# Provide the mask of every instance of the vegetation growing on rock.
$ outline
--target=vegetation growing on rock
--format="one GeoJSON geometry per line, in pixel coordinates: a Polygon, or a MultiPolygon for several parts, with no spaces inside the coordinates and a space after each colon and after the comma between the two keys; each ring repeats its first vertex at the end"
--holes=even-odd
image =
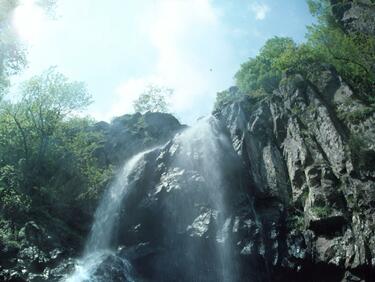
{"type": "Polygon", "coordinates": [[[169,111],[169,101],[168,101],[173,94],[173,89],[158,86],[154,85],[149,85],[145,91],[141,93],[141,95],[134,101],[133,105],[135,112],[144,113],[148,111],[153,112],[159,112],[164,113],[169,111]]]}
{"type": "MultiPolygon", "coordinates": [[[[236,84],[243,95],[256,96],[270,94],[278,88],[283,73],[290,72],[302,74],[307,79],[314,80],[314,73],[320,73],[321,64],[331,64],[343,79],[356,91],[357,96],[370,107],[357,113],[353,120],[369,111],[373,113],[375,106],[375,35],[358,31],[352,32],[347,30],[337,17],[337,10],[341,9],[351,1],[334,1],[332,5],[329,0],[308,0],[311,13],[317,18],[317,23],[309,27],[309,31],[306,37],[306,43],[296,44],[291,38],[275,37],[268,40],[255,58],[251,58],[243,64],[235,76],[236,84]]],[[[224,99],[226,101],[239,99],[236,95],[232,97],[221,92],[217,97],[216,105],[220,105],[224,99]]]]}

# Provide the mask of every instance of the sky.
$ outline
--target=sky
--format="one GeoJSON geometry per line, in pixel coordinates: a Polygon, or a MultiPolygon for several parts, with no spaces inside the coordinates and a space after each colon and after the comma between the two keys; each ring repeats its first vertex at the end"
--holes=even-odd
{"type": "Polygon", "coordinates": [[[289,36],[299,43],[304,40],[307,25],[312,23],[313,19],[304,0],[105,0],[59,0],[54,19],[45,15],[31,0],[24,0],[23,4],[15,11],[13,22],[28,49],[28,68],[14,80],[21,81],[41,72],[52,66],[57,66],[58,70],[73,80],[85,82],[95,102],[85,112],[98,120],[110,121],[113,117],[133,112],[133,101],[151,84],[175,89],[170,101],[170,111],[184,123],[191,124],[199,117],[209,115],[212,110],[217,92],[227,89],[234,84],[234,76],[240,65],[250,57],[255,56],[266,40],[274,36],[289,36]]]}

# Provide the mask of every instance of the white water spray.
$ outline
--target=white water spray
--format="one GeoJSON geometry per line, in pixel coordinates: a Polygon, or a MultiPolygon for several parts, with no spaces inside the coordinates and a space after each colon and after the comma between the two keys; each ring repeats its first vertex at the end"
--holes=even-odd
{"type": "MultiPolygon", "coordinates": [[[[192,169],[198,171],[205,183],[205,192],[208,196],[209,216],[214,216],[218,225],[222,227],[217,233],[215,239],[217,251],[217,257],[211,257],[218,263],[212,277],[217,277],[219,281],[230,282],[235,281],[233,276],[232,261],[230,254],[230,247],[228,243],[228,233],[225,227],[227,226],[225,198],[224,192],[226,184],[223,178],[222,163],[225,159],[225,152],[231,148],[230,142],[222,132],[215,118],[211,117],[200,121],[195,125],[176,136],[169,151],[173,157],[173,163],[169,170],[179,169],[182,171],[192,169]],[[175,149],[175,153],[170,152],[175,149]]],[[[123,201],[131,185],[130,178],[142,158],[149,150],[135,156],[126,163],[122,171],[104,195],[95,214],[93,226],[85,247],[83,258],[78,263],[73,274],[64,281],[69,282],[97,281],[94,273],[109,256],[114,256],[111,246],[113,242],[113,233],[123,201]]],[[[116,263],[120,263],[127,281],[135,281],[132,276],[130,263],[123,258],[116,257],[116,263]]],[[[182,203],[178,212],[178,218],[192,219],[193,214],[191,209],[185,209],[182,203]]],[[[185,271],[194,271],[187,265],[185,271]]],[[[201,251],[192,249],[192,253],[201,251]]],[[[189,248],[194,248],[192,244],[189,248]]],[[[200,273],[195,273],[199,277],[200,273]]]]}
{"type": "MultiPolygon", "coordinates": [[[[139,162],[145,154],[149,152],[149,150],[136,155],[127,161],[122,171],[117,177],[114,182],[105,193],[96,211],[94,218],[94,222],[87,242],[85,248],[84,254],[82,259],[78,261],[74,273],[64,280],[68,282],[95,281],[95,278],[92,277],[99,265],[109,256],[114,254],[111,248],[111,242],[113,238],[113,233],[114,227],[117,221],[123,200],[129,189],[129,177],[139,162]]],[[[124,259],[119,258],[123,265],[124,271],[130,272],[131,268],[130,264],[124,259]]],[[[129,274],[124,273],[127,277],[128,281],[133,281],[129,274]]]]}
{"type": "MultiPolygon", "coordinates": [[[[231,144],[227,136],[223,133],[217,120],[213,116],[199,120],[197,124],[183,132],[175,138],[175,145],[178,151],[174,157],[174,165],[182,170],[191,168],[197,170],[204,180],[209,203],[211,203],[210,209],[213,209],[205,215],[216,217],[216,221],[221,229],[217,230],[216,239],[215,237],[218,258],[211,258],[217,260],[219,264],[216,270],[219,281],[231,282],[235,280],[233,272],[233,268],[228,235],[228,231],[230,219],[226,218],[227,210],[225,200],[225,191],[227,184],[223,176],[223,163],[230,161],[226,157],[232,148],[231,144]]],[[[180,216],[189,218],[193,211],[191,210],[179,210],[180,216]]]]}

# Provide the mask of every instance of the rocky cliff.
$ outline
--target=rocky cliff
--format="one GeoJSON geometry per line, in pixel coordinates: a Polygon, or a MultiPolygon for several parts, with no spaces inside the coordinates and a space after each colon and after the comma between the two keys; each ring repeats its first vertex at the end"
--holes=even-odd
{"type": "MultiPolygon", "coordinates": [[[[97,153],[104,163],[116,164],[148,146],[165,143],[146,153],[131,174],[130,190],[124,200],[113,243],[118,250],[117,255],[108,257],[97,270],[95,274],[99,281],[128,281],[121,269],[121,258],[126,257],[131,264],[137,281],[360,281],[372,281],[375,276],[375,174],[375,116],[331,67],[323,65],[309,81],[298,74],[285,74],[279,88],[270,96],[258,101],[248,97],[236,102],[225,105],[214,113],[214,117],[198,122],[197,126],[176,134],[184,129],[171,115],[153,114],[123,116],[110,124],[98,123],[93,130],[103,131],[106,140],[102,150],[97,153]]],[[[25,237],[22,249],[2,249],[2,278],[11,281],[57,281],[74,266],[74,260],[68,258],[75,252],[58,243],[61,236],[52,230],[47,231],[33,223],[28,223],[20,236],[25,237]]]]}
{"type": "Polygon", "coordinates": [[[190,153],[196,156],[187,163],[179,161],[185,145],[180,139],[190,139],[189,135],[183,134],[177,136],[165,145],[148,153],[135,171],[132,191],[125,201],[119,235],[119,245],[128,246],[123,252],[129,257],[137,273],[144,279],[154,281],[221,281],[213,269],[231,267],[231,281],[373,281],[375,265],[375,187],[374,114],[367,114],[362,119],[351,122],[344,119],[340,113],[360,112],[365,106],[331,68],[323,65],[314,81],[308,81],[298,74],[286,75],[277,91],[270,97],[257,102],[248,99],[227,105],[215,113],[216,118],[210,121],[218,145],[209,157],[212,170],[224,175],[220,183],[226,208],[221,210],[214,204],[208,187],[215,174],[203,170],[207,152],[201,146],[210,140],[209,134],[194,135],[190,153]],[[231,266],[225,265],[213,259],[225,244],[229,245],[231,266]],[[222,246],[216,247],[219,234],[225,234],[222,246]]]}
{"type": "Polygon", "coordinates": [[[258,214],[264,230],[265,240],[270,246],[264,253],[263,257],[275,272],[273,282],[282,276],[281,281],[285,280],[285,275],[296,281],[306,281],[308,276],[313,281],[340,281],[346,277],[347,281],[356,281],[355,275],[370,282],[374,277],[374,200],[375,194],[374,171],[375,167],[374,136],[374,112],[360,121],[351,122],[340,118],[340,113],[360,112],[363,105],[355,96],[348,86],[329,68],[323,68],[315,81],[308,81],[297,75],[286,76],[272,98],[253,105],[249,102],[242,102],[229,105],[217,114],[227,126],[236,151],[246,165],[248,174],[253,184],[249,189],[254,191],[255,212],[258,214]]]}
{"type": "Polygon", "coordinates": [[[374,25],[375,10],[374,1],[370,0],[359,0],[355,1],[351,0],[347,1],[337,0],[330,0],[333,9],[332,10],[334,15],[343,28],[349,32],[359,32],[370,35],[375,35],[375,23],[374,25]]]}
{"type": "MultiPolygon", "coordinates": [[[[150,114],[121,117],[110,125],[102,123],[95,126],[107,136],[105,150],[96,153],[106,162],[115,164],[147,146],[160,145],[145,154],[130,174],[129,191],[124,199],[112,245],[118,252],[107,257],[94,273],[97,281],[131,281],[122,269],[124,257],[130,262],[132,277],[138,281],[372,281],[375,276],[375,148],[375,116],[331,67],[323,65],[309,81],[298,74],[285,74],[279,88],[272,95],[261,100],[247,98],[225,105],[214,113],[213,117],[201,121],[190,129],[185,129],[170,115],[150,114]]],[[[57,281],[73,269],[75,262],[70,257],[74,252],[57,243],[60,235],[47,232],[33,223],[28,223],[22,234],[25,243],[21,249],[2,249],[2,274],[8,281],[57,281]]]]}

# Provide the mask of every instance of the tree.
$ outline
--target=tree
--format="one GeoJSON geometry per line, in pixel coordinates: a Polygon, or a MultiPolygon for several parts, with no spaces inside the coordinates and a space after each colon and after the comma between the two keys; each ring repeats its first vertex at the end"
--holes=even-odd
{"type": "Polygon", "coordinates": [[[318,19],[318,23],[308,27],[309,32],[307,36],[308,40],[307,42],[323,62],[331,64],[336,68],[338,72],[353,88],[357,90],[357,94],[368,100],[375,92],[375,37],[359,31],[355,32],[346,29],[334,13],[334,10],[338,11],[344,9],[350,0],[342,0],[336,1],[332,5],[332,1],[324,0],[308,0],[311,13],[318,19]]]}
{"type": "Polygon", "coordinates": [[[12,13],[19,3],[17,0],[12,1],[10,0],[0,0],[0,95],[2,95],[4,90],[9,84],[8,77],[20,71],[26,64],[25,51],[21,44],[13,27],[11,21],[11,17],[12,13]]]}
{"type": "Polygon", "coordinates": [[[169,105],[167,100],[173,95],[174,90],[169,88],[153,85],[149,85],[143,93],[139,96],[137,100],[134,101],[133,106],[135,111],[142,113],[149,111],[154,112],[168,112],[169,105]]]}
{"type": "Polygon", "coordinates": [[[51,147],[56,145],[55,138],[55,134],[67,118],[80,111],[90,104],[91,98],[83,83],[79,82],[71,82],[54,68],[51,68],[40,75],[33,77],[22,85],[21,90],[21,97],[20,101],[13,103],[2,101],[0,109],[0,120],[2,135],[0,138],[0,143],[7,145],[10,153],[13,149],[20,157],[12,160],[17,162],[11,165],[21,165],[24,173],[24,185],[30,185],[32,176],[36,174],[43,169],[50,154],[51,147]]]}
{"type": "Polygon", "coordinates": [[[248,62],[242,64],[240,69],[235,76],[237,85],[242,93],[250,94],[257,90],[262,90],[268,93],[272,93],[273,90],[277,88],[280,81],[282,72],[278,69],[274,67],[276,61],[284,52],[297,46],[291,38],[281,37],[275,37],[268,40],[255,58],[251,58],[248,62]]]}
{"type": "Polygon", "coordinates": [[[239,92],[238,87],[234,87],[231,87],[227,90],[222,91],[217,93],[215,102],[214,109],[215,110],[219,109],[230,103],[232,103],[236,101],[240,101],[243,96],[243,94],[239,92]]]}
{"type": "Polygon", "coordinates": [[[357,94],[370,104],[374,102],[373,94],[375,94],[375,37],[361,32],[347,31],[334,14],[333,10],[344,9],[349,0],[340,0],[334,2],[327,0],[308,0],[311,12],[317,19],[317,23],[308,27],[307,42],[297,45],[289,38],[276,37],[267,41],[257,56],[242,64],[240,69],[235,76],[237,85],[242,93],[252,95],[258,91],[270,93],[278,86],[283,72],[289,70],[303,75],[308,79],[313,73],[315,68],[323,63],[332,65],[349,85],[356,90],[357,94]]]}
{"type": "MultiPolygon", "coordinates": [[[[9,85],[9,77],[21,71],[27,65],[26,54],[26,48],[20,41],[16,31],[12,23],[12,15],[15,9],[19,6],[21,1],[15,0],[0,0],[0,98],[4,95],[4,91],[9,85]]],[[[38,0],[35,4],[44,9],[46,13],[52,16],[56,6],[57,0],[38,0]]]]}

